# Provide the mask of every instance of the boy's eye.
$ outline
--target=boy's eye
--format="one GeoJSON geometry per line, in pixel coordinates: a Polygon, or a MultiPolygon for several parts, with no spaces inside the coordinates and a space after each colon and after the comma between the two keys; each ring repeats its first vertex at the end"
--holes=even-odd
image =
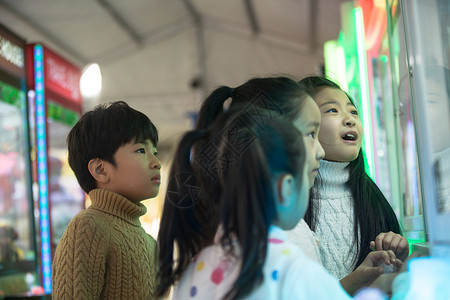
{"type": "Polygon", "coordinates": [[[353,110],[352,112],[351,110],[351,114],[358,115],[358,111],[357,110],[353,110]]]}
{"type": "Polygon", "coordinates": [[[325,111],[326,113],[331,112],[335,113],[336,111],[337,113],[337,109],[333,108],[331,108],[325,111]]]}
{"type": "Polygon", "coordinates": [[[143,154],[147,153],[146,152],[144,148],[141,148],[136,151],[137,152],[143,154]]]}
{"type": "Polygon", "coordinates": [[[153,154],[156,158],[158,154],[159,153],[155,151],[153,154]]]}
{"type": "Polygon", "coordinates": [[[307,134],[307,136],[313,138],[314,140],[315,136],[315,132],[309,132],[311,133],[307,134]]]}

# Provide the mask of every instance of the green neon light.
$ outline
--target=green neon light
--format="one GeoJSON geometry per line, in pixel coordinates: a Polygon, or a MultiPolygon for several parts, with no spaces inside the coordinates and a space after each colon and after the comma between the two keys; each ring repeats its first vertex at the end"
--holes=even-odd
{"type": "Polygon", "coordinates": [[[342,46],[340,46],[339,41],[331,40],[324,43],[324,48],[325,72],[325,76],[330,79],[339,84],[342,89],[347,92],[349,91],[347,78],[346,77],[345,54],[342,46]]]}
{"type": "Polygon", "coordinates": [[[359,83],[360,85],[360,95],[359,99],[360,109],[362,113],[362,121],[364,130],[363,147],[365,153],[366,165],[366,173],[375,181],[374,155],[372,131],[371,112],[368,78],[367,62],[366,55],[364,29],[364,25],[361,7],[357,7],[352,10],[352,15],[354,23],[355,29],[357,51],[359,83]]]}
{"type": "Polygon", "coordinates": [[[24,92],[8,84],[4,83],[0,81],[0,101],[1,101],[20,108],[22,104],[21,105],[21,100],[24,96],[24,92]]]}
{"type": "Polygon", "coordinates": [[[65,108],[62,106],[56,103],[49,101],[47,103],[47,116],[51,119],[70,126],[74,126],[78,120],[79,118],[77,113],[65,108]]]}

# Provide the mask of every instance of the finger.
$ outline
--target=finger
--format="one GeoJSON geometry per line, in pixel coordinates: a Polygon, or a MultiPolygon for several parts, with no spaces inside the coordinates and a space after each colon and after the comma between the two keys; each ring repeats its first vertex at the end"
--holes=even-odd
{"type": "Polygon", "coordinates": [[[403,239],[403,238],[401,235],[395,234],[391,236],[393,237],[392,238],[388,249],[387,247],[385,250],[391,250],[395,252],[393,253],[398,253],[402,251],[399,247],[403,239]]]}
{"type": "Polygon", "coordinates": [[[370,246],[369,246],[372,251],[376,251],[376,246],[375,241],[371,241],[370,244],[370,246]]]}
{"type": "Polygon", "coordinates": [[[396,262],[396,254],[391,250],[387,250],[389,251],[386,251],[389,257],[390,263],[391,263],[395,264],[396,262]]]}
{"type": "Polygon", "coordinates": [[[379,251],[374,251],[370,253],[369,252],[368,258],[370,258],[372,267],[373,266],[377,266],[381,263],[383,262],[388,265],[391,263],[392,256],[395,260],[395,255],[391,250],[390,253],[387,251],[381,250],[379,251]]]}
{"type": "Polygon", "coordinates": [[[389,250],[391,246],[392,241],[394,238],[394,234],[391,232],[390,232],[384,236],[383,239],[382,243],[383,247],[382,249],[385,250],[389,250]]]}
{"type": "Polygon", "coordinates": [[[390,265],[391,263],[395,263],[396,256],[394,252],[391,250],[387,250],[389,251],[379,251],[384,253],[383,260],[384,261],[386,265],[390,265]]]}
{"type": "Polygon", "coordinates": [[[399,259],[404,260],[408,257],[409,253],[409,244],[406,238],[403,238],[399,245],[398,249],[397,256],[399,259]]]}
{"type": "Polygon", "coordinates": [[[376,250],[383,250],[383,241],[385,233],[381,233],[376,237],[375,242],[376,246],[376,250]]]}

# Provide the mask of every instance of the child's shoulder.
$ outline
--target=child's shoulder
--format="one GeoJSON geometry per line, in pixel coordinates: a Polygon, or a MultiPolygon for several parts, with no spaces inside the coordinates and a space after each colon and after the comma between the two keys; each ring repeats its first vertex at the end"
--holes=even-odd
{"type": "Polygon", "coordinates": [[[78,213],[70,222],[67,228],[77,229],[77,231],[89,229],[96,230],[104,231],[104,234],[110,225],[111,225],[107,218],[105,218],[103,213],[90,209],[85,209],[78,213]]]}

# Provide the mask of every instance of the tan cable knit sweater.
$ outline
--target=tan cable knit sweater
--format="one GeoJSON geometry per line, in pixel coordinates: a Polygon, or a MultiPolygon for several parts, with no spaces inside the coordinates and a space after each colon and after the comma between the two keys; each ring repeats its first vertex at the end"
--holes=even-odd
{"type": "Polygon", "coordinates": [[[141,204],[135,204],[118,194],[107,190],[95,189],[89,193],[92,205],[74,217],[68,226],[57,247],[53,263],[53,290],[52,299],[153,299],[153,292],[156,287],[156,266],[157,250],[155,240],[145,232],[138,218],[146,213],[146,207],[141,204]]]}

